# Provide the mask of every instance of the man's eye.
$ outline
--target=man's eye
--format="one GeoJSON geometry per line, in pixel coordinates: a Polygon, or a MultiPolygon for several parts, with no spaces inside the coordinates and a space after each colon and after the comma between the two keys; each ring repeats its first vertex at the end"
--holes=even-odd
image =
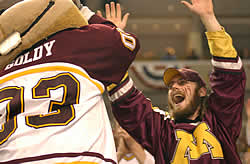
{"type": "Polygon", "coordinates": [[[180,79],[178,83],[181,85],[183,85],[187,83],[187,81],[183,79],[181,81],[180,79]]]}
{"type": "Polygon", "coordinates": [[[173,84],[173,82],[172,82],[168,84],[167,88],[170,89],[172,88],[173,84]]]}

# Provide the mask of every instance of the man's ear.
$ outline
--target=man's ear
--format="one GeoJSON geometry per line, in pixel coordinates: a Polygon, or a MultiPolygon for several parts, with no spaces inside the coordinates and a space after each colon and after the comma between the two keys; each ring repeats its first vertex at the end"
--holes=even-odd
{"type": "Polygon", "coordinates": [[[201,87],[199,90],[199,96],[201,97],[205,97],[207,94],[207,89],[205,87],[201,87]]]}

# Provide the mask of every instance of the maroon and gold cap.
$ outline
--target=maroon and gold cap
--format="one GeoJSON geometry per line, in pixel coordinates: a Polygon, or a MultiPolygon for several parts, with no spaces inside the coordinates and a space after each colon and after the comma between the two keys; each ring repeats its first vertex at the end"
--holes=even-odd
{"type": "Polygon", "coordinates": [[[178,75],[182,76],[185,80],[200,83],[198,84],[202,87],[206,87],[206,84],[200,76],[199,73],[193,70],[185,68],[178,69],[174,68],[167,68],[164,73],[163,79],[166,86],[167,85],[168,85],[173,78],[177,75],[178,75]]]}

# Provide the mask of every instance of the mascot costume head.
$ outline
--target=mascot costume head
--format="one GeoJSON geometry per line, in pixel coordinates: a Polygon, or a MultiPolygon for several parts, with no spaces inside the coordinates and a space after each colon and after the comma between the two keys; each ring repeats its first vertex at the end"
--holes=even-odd
{"type": "Polygon", "coordinates": [[[45,39],[49,36],[57,32],[70,28],[79,28],[88,24],[86,20],[72,0],[24,0],[17,3],[3,12],[0,16],[0,69],[2,69],[14,59],[21,53],[28,50],[34,46],[38,42],[45,39]]]}

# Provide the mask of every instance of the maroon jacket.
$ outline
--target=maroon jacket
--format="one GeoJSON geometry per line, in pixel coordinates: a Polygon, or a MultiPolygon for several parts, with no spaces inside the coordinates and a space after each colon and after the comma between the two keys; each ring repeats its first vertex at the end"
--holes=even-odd
{"type": "Polygon", "coordinates": [[[222,57],[213,57],[212,62],[214,69],[210,77],[210,83],[213,92],[209,97],[207,111],[202,120],[178,123],[171,119],[168,113],[152,106],[151,101],[144,96],[141,91],[135,88],[132,81],[129,77],[118,86],[109,92],[112,103],[113,112],[120,125],[144,147],[153,155],[157,164],[165,164],[169,163],[176,164],[225,164],[240,164],[241,162],[236,149],[236,140],[240,133],[242,120],[242,111],[244,103],[244,97],[246,78],[242,63],[239,57],[227,59],[222,57]]]}

